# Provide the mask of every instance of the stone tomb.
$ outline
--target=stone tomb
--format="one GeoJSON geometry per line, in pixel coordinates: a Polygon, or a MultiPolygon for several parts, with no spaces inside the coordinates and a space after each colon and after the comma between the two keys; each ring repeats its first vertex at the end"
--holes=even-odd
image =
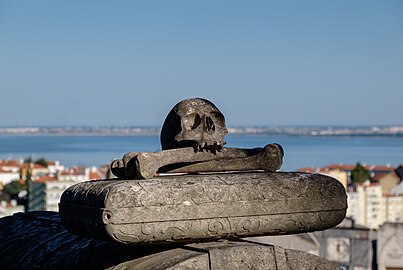
{"type": "Polygon", "coordinates": [[[251,269],[286,269],[290,270],[307,269],[338,269],[334,264],[330,263],[322,258],[308,253],[266,245],[243,241],[221,241],[185,244],[151,245],[141,246],[124,244],[111,241],[98,240],[88,237],[83,237],[72,234],[62,226],[57,212],[43,211],[34,212],[5,217],[0,219],[0,269],[121,269],[144,270],[181,269],[205,270],[210,269],[216,270],[251,269]]]}
{"type": "Polygon", "coordinates": [[[287,173],[245,172],[243,173],[231,173],[156,177],[149,180],[118,180],[92,181],[72,186],[63,193],[59,208],[61,220],[66,228],[75,234],[130,244],[161,244],[173,242],[196,242],[220,239],[237,239],[241,237],[301,233],[327,229],[337,225],[343,220],[347,208],[344,187],[336,180],[325,175],[301,173],[287,173]]]}
{"type": "Polygon", "coordinates": [[[161,138],[162,151],[151,153],[128,152],[122,159],[112,162],[111,171],[118,178],[80,183],[67,189],[63,194],[59,206],[59,213],[47,212],[38,212],[10,217],[0,220],[2,242],[0,246],[0,265],[8,269],[208,269],[337,269],[336,265],[309,253],[245,241],[244,237],[301,233],[327,229],[337,225],[344,219],[347,207],[347,197],[343,186],[335,179],[324,175],[288,172],[279,172],[284,154],[282,146],[275,144],[269,144],[261,148],[248,149],[226,148],[224,138],[227,133],[224,116],[213,103],[207,100],[198,98],[184,100],[175,105],[168,115],[162,127],[161,138]]]}

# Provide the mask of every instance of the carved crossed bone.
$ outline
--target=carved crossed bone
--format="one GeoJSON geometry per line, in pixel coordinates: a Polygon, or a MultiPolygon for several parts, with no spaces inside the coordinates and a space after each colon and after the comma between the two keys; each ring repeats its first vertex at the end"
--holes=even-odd
{"type": "Polygon", "coordinates": [[[224,148],[224,137],[228,132],[225,123],[225,117],[213,103],[203,98],[191,98],[183,100],[175,105],[168,114],[164,122],[160,135],[162,151],[151,153],[143,152],[139,153],[129,152],[120,160],[112,161],[111,168],[113,174],[123,178],[146,179],[153,177],[158,172],[177,172],[184,173],[230,171],[261,170],[274,172],[282,166],[283,150],[279,144],[270,144],[262,148],[249,149],[229,148],[224,148]]]}
{"type": "Polygon", "coordinates": [[[140,179],[148,179],[154,176],[158,172],[190,173],[199,172],[236,171],[254,170],[275,171],[281,167],[283,155],[283,151],[280,145],[276,144],[269,144],[262,148],[245,149],[235,148],[224,148],[219,152],[195,152],[193,147],[189,147],[167,150],[151,153],[144,152],[138,153],[134,152],[130,152],[125,155],[122,160],[115,160],[111,166],[112,171],[116,176],[140,179]]]}
{"type": "Polygon", "coordinates": [[[233,158],[227,159],[215,159],[208,161],[195,163],[170,170],[169,172],[176,173],[212,172],[235,171],[262,170],[272,172],[274,172],[281,168],[282,163],[283,151],[280,145],[276,144],[269,144],[262,148],[257,148],[261,150],[255,154],[250,156],[233,158]]]}

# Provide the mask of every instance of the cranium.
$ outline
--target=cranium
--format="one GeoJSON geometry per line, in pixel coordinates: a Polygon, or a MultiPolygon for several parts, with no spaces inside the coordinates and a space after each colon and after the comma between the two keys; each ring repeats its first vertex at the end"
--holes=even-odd
{"type": "Polygon", "coordinates": [[[193,147],[197,151],[202,151],[204,150],[213,152],[220,151],[225,143],[224,141],[224,137],[228,132],[225,124],[225,120],[224,116],[214,104],[206,99],[198,98],[193,98],[191,99],[185,99],[174,106],[167,116],[162,127],[160,139],[162,148],[163,150],[187,147],[193,147]]]}

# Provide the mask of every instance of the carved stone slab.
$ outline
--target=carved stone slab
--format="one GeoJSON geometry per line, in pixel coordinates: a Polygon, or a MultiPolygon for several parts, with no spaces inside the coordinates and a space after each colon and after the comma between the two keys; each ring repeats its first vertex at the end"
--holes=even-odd
{"type": "Polygon", "coordinates": [[[249,173],[190,175],[157,177],[150,180],[123,180],[91,181],[72,186],[63,193],[59,206],[62,223],[70,231],[78,235],[110,240],[126,243],[145,244],[173,242],[196,242],[223,238],[232,239],[249,236],[289,234],[328,229],[340,223],[345,217],[347,205],[346,193],[341,183],[326,175],[301,173],[249,173]]]}
{"type": "Polygon", "coordinates": [[[117,265],[115,269],[147,270],[166,269],[185,270],[189,269],[206,270],[260,269],[263,270],[310,270],[314,269],[329,270],[342,270],[337,265],[317,256],[301,251],[286,249],[277,246],[261,245],[254,243],[225,241],[223,242],[214,242],[191,244],[181,248],[173,249],[154,254],[117,265]]]}

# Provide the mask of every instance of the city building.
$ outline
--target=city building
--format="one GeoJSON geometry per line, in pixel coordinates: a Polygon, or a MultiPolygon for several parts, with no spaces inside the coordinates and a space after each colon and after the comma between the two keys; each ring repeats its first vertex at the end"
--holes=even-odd
{"type": "Polygon", "coordinates": [[[359,211],[360,215],[355,217],[356,222],[361,225],[363,225],[371,229],[376,229],[386,221],[386,217],[383,192],[382,187],[379,183],[372,183],[369,181],[365,181],[367,182],[357,184],[357,190],[359,201],[359,211]]]}
{"type": "Polygon", "coordinates": [[[384,196],[385,212],[386,218],[385,222],[394,222],[396,223],[403,222],[403,194],[399,195],[388,194],[384,196]]]}
{"type": "Polygon", "coordinates": [[[381,225],[386,222],[402,222],[403,218],[403,183],[401,179],[403,172],[403,168],[401,165],[397,168],[389,164],[385,165],[370,165],[362,164],[365,169],[370,173],[370,179],[361,183],[351,183],[351,172],[357,165],[341,164],[331,164],[321,168],[302,168],[298,170],[302,172],[317,173],[325,174],[331,176],[340,181],[347,190],[348,202],[347,217],[353,218],[357,224],[373,229],[377,229],[381,225]]]}
{"type": "Polygon", "coordinates": [[[25,162],[20,166],[21,175],[24,179],[28,177],[29,175],[32,179],[33,178],[49,174],[49,170],[46,166],[39,164],[38,164],[31,162],[25,162]]]}
{"type": "Polygon", "coordinates": [[[355,191],[351,189],[348,189],[347,192],[347,204],[348,206],[346,216],[351,218],[355,220],[359,220],[359,219],[362,214],[360,211],[361,210],[360,205],[359,194],[355,191]]]}
{"type": "Polygon", "coordinates": [[[18,162],[14,160],[0,160],[0,190],[6,185],[11,182],[20,178],[20,166],[18,162]]]}
{"type": "Polygon", "coordinates": [[[45,198],[45,210],[50,211],[58,211],[58,205],[63,192],[71,186],[77,183],[78,182],[70,181],[46,181],[44,186],[45,190],[44,191],[46,197],[45,198]]]}
{"type": "Polygon", "coordinates": [[[328,175],[336,179],[341,182],[346,190],[347,190],[347,188],[349,180],[349,172],[346,171],[339,168],[333,168],[333,169],[329,167],[323,167],[325,168],[321,168],[318,173],[328,175]]]}
{"type": "Polygon", "coordinates": [[[389,194],[391,191],[391,189],[395,187],[400,181],[399,177],[397,176],[395,172],[391,172],[387,173],[380,173],[374,174],[371,176],[371,180],[375,182],[377,182],[381,185],[383,193],[385,194],[389,194]]]}
{"type": "Polygon", "coordinates": [[[46,175],[39,177],[33,181],[29,181],[29,197],[27,211],[45,210],[48,211],[58,211],[58,205],[63,192],[72,185],[85,181],[105,178],[102,169],[95,167],[88,168],[84,167],[74,167],[61,172],[58,172],[56,176],[46,175]]]}
{"type": "Polygon", "coordinates": [[[1,168],[6,171],[19,172],[20,170],[20,162],[19,162],[15,160],[8,159],[6,160],[0,160],[0,168],[1,168]]]}
{"type": "Polygon", "coordinates": [[[348,198],[348,204],[347,217],[353,218],[359,224],[372,229],[378,229],[379,226],[386,222],[402,222],[403,218],[403,194],[387,194],[383,193],[383,189],[380,183],[372,183],[367,181],[355,185],[355,188],[349,188],[347,192],[348,198]]]}
{"type": "Polygon", "coordinates": [[[6,185],[10,183],[15,180],[17,180],[21,177],[20,176],[19,172],[15,172],[7,170],[4,169],[0,167],[0,189],[6,185]]]}
{"type": "Polygon", "coordinates": [[[48,166],[47,167],[49,171],[49,174],[54,175],[55,175],[59,172],[64,171],[65,169],[64,165],[63,165],[58,161],[47,161],[48,166]]]}

